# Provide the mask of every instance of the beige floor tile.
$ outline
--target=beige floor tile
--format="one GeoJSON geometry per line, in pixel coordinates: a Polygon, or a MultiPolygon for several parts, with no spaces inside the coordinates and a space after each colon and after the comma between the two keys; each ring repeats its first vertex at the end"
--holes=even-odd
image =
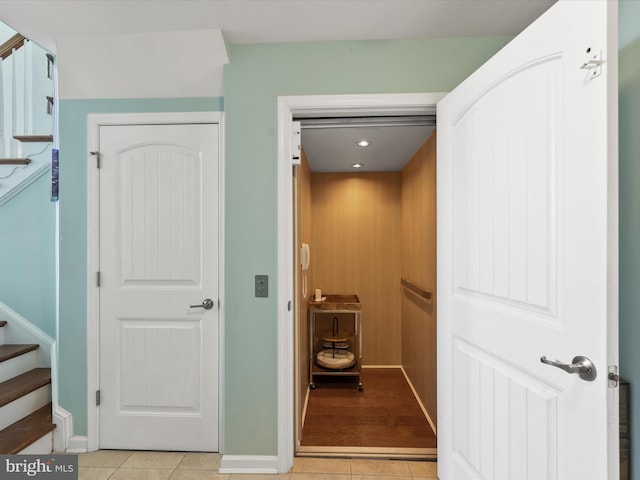
{"type": "Polygon", "coordinates": [[[78,467],[78,480],[107,480],[116,470],[116,468],[92,467],[78,467]]]}
{"type": "Polygon", "coordinates": [[[99,451],[81,454],[78,455],[78,463],[79,467],[119,467],[134,453],[130,451],[112,450],[99,450],[99,451]]]}
{"type": "Polygon", "coordinates": [[[153,452],[139,451],[132,454],[122,466],[122,468],[139,469],[149,468],[156,469],[174,469],[178,466],[185,456],[185,454],[180,452],[153,452]]]}
{"type": "Polygon", "coordinates": [[[410,477],[411,475],[407,461],[381,460],[351,460],[351,473],[354,475],[369,475],[400,476],[410,477]]]}
{"type": "Polygon", "coordinates": [[[299,457],[294,459],[294,463],[292,472],[297,473],[326,473],[351,474],[351,461],[347,459],[308,458],[299,457]]]}
{"type": "Polygon", "coordinates": [[[218,474],[211,470],[195,470],[183,469],[174,471],[169,480],[229,480],[229,474],[218,474]]]}
{"type": "MultiPolygon", "coordinates": [[[[291,480],[351,480],[351,475],[347,474],[329,473],[304,473],[306,472],[295,473],[295,472],[291,474],[291,480]]],[[[235,480],[234,478],[230,480],[235,480]]]]}
{"type": "Polygon", "coordinates": [[[108,480],[168,480],[173,471],[170,469],[159,469],[145,468],[139,469],[119,468],[108,480]]]}
{"type": "Polygon", "coordinates": [[[217,470],[219,469],[221,456],[216,453],[186,453],[184,458],[177,468],[180,469],[217,470]]]}
{"type": "Polygon", "coordinates": [[[437,462],[428,462],[407,462],[412,476],[415,477],[437,478],[437,462]]]}
{"type": "Polygon", "coordinates": [[[404,476],[382,475],[352,475],[350,480],[412,480],[412,476],[404,476]]]}

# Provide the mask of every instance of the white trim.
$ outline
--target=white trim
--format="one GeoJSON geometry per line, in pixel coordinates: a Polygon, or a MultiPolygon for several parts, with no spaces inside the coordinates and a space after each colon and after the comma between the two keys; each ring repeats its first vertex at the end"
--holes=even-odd
{"type": "Polygon", "coordinates": [[[54,451],[61,452],[66,452],[68,447],[69,441],[73,434],[73,418],[70,412],[59,406],[53,408],[53,423],[57,425],[53,432],[53,441],[54,451]]]}
{"type": "Polygon", "coordinates": [[[88,114],[87,189],[87,437],[74,436],[69,439],[68,451],[94,451],[99,449],[99,411],[95,403],[95,391],[99,389],[99,297],[94,275],[99,269],[99,171],[95,166],[95,157],[88,152],[99,150],[99,130],[101,126],[120,125],[198,124],[207,123],[215,123],[219,125],[219,208],[218,217],[219,301],[219,374],[218,379],[219,411],[218,434],[220,446],[222,444],[223,402],[224,342],[224,245],[224,177],[225,154],[224,145],[224,112],[168,112],[164,113],[132,113],[88,114]]]}
{"type": "Polygon", "coordinates": [[[221,459],[219,471],[220,474],[274,474],[278,473],[279,458],[275,456],[262,456],[240,455],[223,455],[221,459]]]}
{"type": "Polygon", "coordinates": [[[81,436],[77,435],[75,436],[71,436],[68,441],[68,445],[66,451],[68,453],[84,453],[88,452],[88,438],[85,436],[81,436]]]}
{"type": "Polygon", "coordinates": [[[8,321],[8,325],[4,327],[4,339],[5,343],[38,343],[40,346],[36,351],[39,366],[44,367],[50,367],[52,374],[52,382],[56,374],[57,363],[55,358],[56,342],[54,339],[4,303],[0,302],[0,319],[8,321]]]}
{"type": "Polygon", "coordinates": [[[446,93],[410,93],[400,94],[342,95],[286,96],[278,97],[278,263],[278,295],[277,299],[278,331],[278,407],[278,472],[287,473],[293,464],[294,448],[294,379],[293,374],[294,362],[293,347],[294,343],[293,320],[293,309],[288,311],[288,303],[293,300],[293,212],[292,171],[290,156],[291,138],[291,123],[294,115],[340,116],[345,115],[393,115],[434,113],[439,100],[444,97],[446,93]]]}
{"type": "Polygon", "coordinates": [[[225,170],[225,158],[226,146],[225,142],[226,134],[225,128],[224,113],[221,112],[219,119],[219,152],[218,159],[219,157],[218,206],[219,213],[218,222],[218,266],[219,324],[218,333],[219,337],[218,346],[218,363],[219,367],[218,388],[218,449],[219,453],[223,453],[225,426],[224,417],[225,379],[224,375],[225,343],[225,302],[225,231],[224,227],[225,223],[225,187],[226,183],[225,170]]]}
{"type": "Polygon", "coordinates": [[[50,171],[50,163],[45,163],[38,168],[35,172],[28,176],[23,180],[5,193],[0,196],[0,206],[13,198],[37,180],[48,171],[50,171]]]}

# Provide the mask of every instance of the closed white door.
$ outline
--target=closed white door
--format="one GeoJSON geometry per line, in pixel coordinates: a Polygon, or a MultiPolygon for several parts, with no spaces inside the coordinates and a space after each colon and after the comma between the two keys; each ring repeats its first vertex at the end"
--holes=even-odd
{"type": "Polygon", "coordinates": [[[438,104],[438,405],[438,467],[440,479],[486,478],[535,479],[594,479],[617,478],[617,389],[608,387],[607,366],[617,363],[617,93],[616,3],[602,0],[560,1],[438,104]],[[590,358],[598,374],[592,382],[541,361],[541,357],[571,365],[575,356],[590,358]]]}
{"type": "Polygon", "coordinates": [[[101,126],[99,131],[100,171],[100,322],[100,369],[99,448],[126,449],[218,451],[218,315],[218,124],[196,124],[191,125],[139,125],[101,126]],[[200,307],[206,299],[211,299],[211,308],[200,307]]]}

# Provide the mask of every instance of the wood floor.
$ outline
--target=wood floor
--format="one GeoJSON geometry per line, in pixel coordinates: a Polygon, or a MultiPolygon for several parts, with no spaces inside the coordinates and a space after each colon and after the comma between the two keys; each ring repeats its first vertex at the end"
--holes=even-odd
{"type": "Polygon", "coordinates": [[[356,389],[357,379],[353,377],[318,377],[314,378],[317,388],[310,393],[301,442],[302,446],[417,448],[435,448],[437,443],[435,436],[400,369],[386,369],[365,368],[362,373],[362,381],[364,389],[361,393],[356,389]]]}

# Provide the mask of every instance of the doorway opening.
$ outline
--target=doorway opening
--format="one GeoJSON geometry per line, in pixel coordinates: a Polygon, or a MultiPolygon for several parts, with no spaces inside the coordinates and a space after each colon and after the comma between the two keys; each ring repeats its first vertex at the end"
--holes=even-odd
{"type": "MultiPolygon", "coordinates": [[[[289,184],[291,188],[291,259],[294,275],[290,284],[294,304],[291,337],[294,344],[291,360],[295,372],[292,382],[294,436],[291,443],[297,455],[365,456],[435,458],[435,384],[435,140],[428,147],[427,134],[405,159],[405,165],[422,163],[420,158],[411,163],[412,153],[433,149],[432,202],[433,263],[426,267],[420,258],[405,255],[405,263],[411,265],[403,274],[402,249],[411,250],[411,240],[406,238],[403,246],[402,192],[403,178],[402,168],[369,168],[356,173],[309,165],[307,157],[296,169],[292,183],[289,157],[289,184]],[[303,432],[303,421],[310,408],[320,409],[326,420],[337,411],[349,416],[330,399],[326,407],[308,402],[316,392],[326,395],[334,392],[354,396],[353,400],[363,405],[364,414],[376,415],[365,406],[367,396],[377,395],[376,405],[382,406],[385,393],[379,391],[376,378],[392,377],[398,373],[434,441],[430,448],[386,444],[368,440],[314,441],[309,431],[303,432]],[[314,356],[310,349],[308,305],[317,288],[328,294],[360,294],[363,305],[362,326],[363,348],[361,378],[364,388],[362,394],[356,390],[357,380],[337,375],[310,379],[314,356]],[[401,330],[402,317],[409,318],[417,312],[430,319],[417,320],[417,329],[433,325],[433,361],[424,358],[425,344],[403,345],[401,330]],[[300,267],[300,243],[310,244],[310,268],[305,272],[300,267]],[[433,283],[418,278],[412,267],[420,265],[433,273],[433,283]],[[433,387],[419,384],[425,377],[425,368],[433,368],[433,387]],[[314,208],[311,200],[300,186],[301,181],[315,192],[314,208]],[[402,350],[406,350],[406,357],[413,355],[415,360],[402,362],[402,350]],[[366,226],[385,233],[381,236],[372,231],[365,235],[366,226]],[[307,223],[311,217],[315,225],[315,237],[307,223]],[[425,398],[432,394],[433,402],[425,409],[425,398]],[[307,292],[302,292],[303,279],[306,275],[307,292]],[[318,386],[318,390],[309,390],[310,382],[318,386]],[[345,235],[356,239],[347,242],[345,235]]],[[[408,95],[340,96],[330,97],[288,97],[280,99],[281,121],[302,119],[323,126],[317,129],[327,130],[326,122],[354,123],[353,117],[364,117],[379,122],[402,122],[435,114],[435,106],[442,94],[408,95]]],[[[405,173],[405,226],[417,227],[421,223],[412,220],[417,213],[407,207],[409,198],[416,198],[409,181],[419,184],[419,175],[409,169],[405,173]]],[[[303,122],[302,144],[311,150],[315,148],[304,138],[316,136],[305,131],[303,122]]],[[[319,144],[330,145],[334,144],[320,136],[319,144]]],[[[407,333],[404,337],[416,340],[419,335],[407,333]]],[[[416,232],[414,243],[423,243],[416,232]]],[[[396,143],[407,143],[399,138],[396,143]]]]}

